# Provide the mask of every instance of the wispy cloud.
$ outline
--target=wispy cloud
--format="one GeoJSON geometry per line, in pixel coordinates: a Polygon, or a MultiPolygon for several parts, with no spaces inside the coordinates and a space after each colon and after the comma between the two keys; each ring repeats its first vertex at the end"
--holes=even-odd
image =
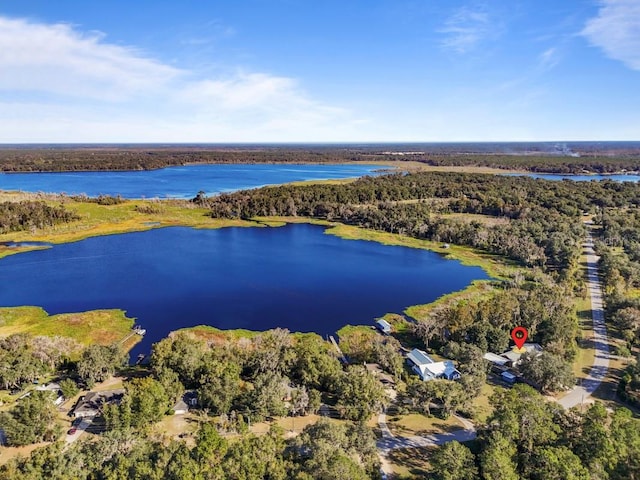
{"type": "Polygon", "coordinates": [[[588,21],[581,33],[592,45],[602,49],[608,57],[622,62],[630,68],[636,70],[640,70],[640,2],[636,0],[601,0],[598,15],[588,21]]]}
{"type": "Polygon", "coordinates": [[[103,34],[82,32],[68,24],[46,24],[0,16],[0,142],[99,141],[254,141],[312,140],[353,135],[352,126],[358,123],[349,111],[312,98],[293,78],[226,67],[223,74],[213,75],[171,66],[134,48],[109,43],[103,34]]]}
{"type": "Polygon", "coordinates": [[[483,9],[474,9],[467,7],[462,7],[454,12],[445,22],[443,27],[438,31],[444,35],[441,45],[445,48],[460,54],[466,53],[474,49],[482,41],[488,37],[492,36],[495,32],[488,12],[483,9]]]}
{"type": "Polygon", "coordinates": [[[539,55],[538,60],[538,66],[540,70],[545,71],[549,70],[556,66],[560,60],[559,50],[555,47],[551,47],[546,50],[539,55]]]}

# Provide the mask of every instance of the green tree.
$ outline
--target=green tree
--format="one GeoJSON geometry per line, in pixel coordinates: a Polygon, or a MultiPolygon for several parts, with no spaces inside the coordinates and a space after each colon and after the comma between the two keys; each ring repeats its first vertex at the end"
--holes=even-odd
{"type": "Polygon", "coordinates": [[[216,361],[215,359],[206,357],[204,361],[201,370],[201,375],[199,380],[198,397],[200,403],[203,407],[208,408],[215,414],[228,413],[232,407],[233,403],[240,394],[241,377],[240,379],[241,368],[239,364],[228,361],[216,361]]]}
{"type": "Polygon", "coordinates": [[[430,459],[432,477],[436,480],[467,480],[477,478],[478,474],[478,470],[475,464],[475,459],[469,448],[456,441],[446,443],[437,449],[433,454],[430,459]]]}
{"type": "Polygon", "coordinates": [[[527,465],[527,470],[531,472],[529,478],[536,480],[589,480],[592,478],[587,468],[583,466],[579,458],[569,448],[562,446],[558,447],[550,446],[546,446],[538,449],[534,453],[532,462],[527,465]]]}
{"type": "Polygon", "coordinates": [[[79,389],[75,381],[69,378],[65,378],[59,382],[60,388],[65,399],[70,399],[74,397],[79,391],[79,389]]]}
{"type": "Polygon", "coordinates": [[[374,413],[379,411],[386,401],[386,397],[382,386],[378,380],[362,366],[356,365],[348,367],[339,382],[337,407],[343,417],[351,420],[362,421],[368,420],[374,413]]]}
{"type": "Polygon", "coordinates": [[[20,446],[45,441],[53,441],[60,433],[60,428],[55,422],[57,414],[51,393],[43,391],[33,391],[29,396],[19,400],[12,410],[0,413],[0,422],[7,438],[8,444],[12,446],[20,446]]]}
{"type": "Polygon", "coordinates": [[[520,477],[517,470],[517,464],[515,461],[517,452],[516,445],[503,437],[499,432],[495,432],[489,438],[483,451],[480,456],[480,462],[482,477],[485,480],[519,480],[520,477]]]}
{"type": "Polygon", "coordinates": [[[542,446],[549,445],[556,441],[560,428],[554,421],[554,411],[557,407],[544,401],[543,397],[531,387],[521,384],[517,384],[511,389],[496,392],[491,398],[491,402],[494,407],[493,413],[488,420],[489,427],[498,432],[508,441],[516,444],[519,451],[526,456],[532,454],[534,450],[542,446]]]}
{"type": "Polygon", "coordinates": [[[571,364],[562,358],[549,352],[535,353],[527,352],[522,356],[518,367],[522,375],[529,380],[536,384],[544,391],[555,391],[570,388],[575,382],[575,378],[572,371],[571,364]]]}
{"type": "Polygon", "coordinates": [[[125,384],[126,393],[125,394],[129,399],[131,412],[132,426],[139,428],[158,421],[165,415],[170,407],[170,400],[162,384],[156,380],[150,377],[145,377],[131,380],[125,384]]]}
{"type": "Polygon", "coordinates": [[[89,387],[93,386],[96,382],[100,382],[109,378],[115,373],[116,369],[125,365],[128,359],[128,354],[117,344],[107,346],[97,345],[91,345],[84,350],[77,364],[77,371],[79,376],[89,387]]]}

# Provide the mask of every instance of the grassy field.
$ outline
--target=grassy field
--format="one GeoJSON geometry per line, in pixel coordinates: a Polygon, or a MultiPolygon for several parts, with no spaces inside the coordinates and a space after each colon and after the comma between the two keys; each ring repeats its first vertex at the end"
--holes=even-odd
{"type": "Polygon", "coordinates": [[[0,307],[0,336],[6,336],[17,333],[28,333],[34,335],[69,337],[84,345],[96,344],[107,345],[123,339],[130,333],[135,319],[126,317],[125,312],[121,310],[98,310],[86,312],[60,314],[51,316],[40,307],[0,307]]]}
{"type": "Polygon", "coordinates": [[[191,327],[176,330],[176,332],[186,332],[191,334],[200,339],[213,343],[226,343],[231,340],[236,340],[242,338],[253,338],[262,332],[242,329],[222,330],[215,327],[204,325],[199,326],[191,327]]]}
{"type": "Polygon", "coordinates": [[[398,480],[422,478],[426,478],[430,471],[430,465],[428,461],[429,457],[437,447],[420,447],[416,448],[398,449],[389,453],[388,459],[393,471],[392,476],[388,477],[394,480],[398,480]]]}
{"type": "Polygon", "coordinates": [[[464,425],[458,420],[452,416],[445,420],[435,417],[430,417],[419,414],[407,414],[398,416],[390,416],[387,420],[387,424],[392,433],[397,436],[408,437],[418,435],[422,436],[426,435],[444,433],[464,428],[464,425]]]}

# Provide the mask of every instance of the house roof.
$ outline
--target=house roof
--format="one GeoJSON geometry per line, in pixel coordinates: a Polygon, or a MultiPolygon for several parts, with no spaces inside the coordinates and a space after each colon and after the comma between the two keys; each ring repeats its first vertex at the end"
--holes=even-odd
{"type": "Polygon", "coordinates": [[[125,392],[124,389],[116,389],[114,390],[95,392],[91,392],[87,393],[74,410],[74,414],[88,413],[91,414],[97,414],[103,405],[120,401],[125,392]]]}
{"type": "Polygon", "coordinates": [[[434,376],[439,376],[444,375],[449,376],[456,371],[455,367],[452,361],[443,361],[441,362],[436,362],[429,364],[423,366],[423,369],[430,372],[434,376]]]}
{"type": "Polygon", "coordinates": [[[188,411],[189,408],[187,404],[184,400],[181,399],[176,402],[172,409],[174,411],[188,411]]]}
{"type": "Polygon", "coordinates": [[[61,389],[60,388],[60,384],[56,383],[53,382],[45,385],[39,385],[36,389],[36,390],[41,391],[51,391],[56,392],[61,389]]]}
{"type": "Polygon", "coordinates": [[[407,359],[417,366],[425,365],[434,363],[434,361],[428,356],[426,352],[415,348],[407,355],[407,359]]]}
{"type": "Polygon", "coordinates": [[[375,323],[383,330],[391,330],[392,327],[386,320],[382,319],[377,319],[375,323]]]}
{"type": "Polygon", "coordinates": [[[513,362],[517,362],[524,353],[529,352],[537,353],[541,353],[543,349],[539,344],[535,343],[525,343],[520,351],[516,348],[515,348],[506,352],[501,355],[506,358],[513,362]]]}
{"type": "Polygon", "coordinates": [[[488,352],[483,355],[483,359],[487,360],[492,363],[499,365],[503,365],[507,363],[508,359],[501,355],[499,355],[489,352],[488,352]]]}
{"type": "Polygon", "coordinates": [[[456,373],[460,374],[455,367],[452,361],[446,360],[447,361],[435,362],[428,364],[424,364],[415,367],[418,372],[423,380],[436,378],[444,376],[448,378],[453,376],[456,373]]]}

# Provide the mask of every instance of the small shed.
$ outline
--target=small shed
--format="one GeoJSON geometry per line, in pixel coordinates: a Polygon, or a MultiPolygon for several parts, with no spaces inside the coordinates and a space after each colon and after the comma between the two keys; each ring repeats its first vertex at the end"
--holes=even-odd
{"type": "Polygon", "coordinates": [[[375,322],[376,327],[383,333],[389,335],[392,331],[392,327],[386,320],[382,319],[377,319],[375,322]]]}
{"type": "Polygon", "coordinates": [[[512,385],[516,383],[517,379],[516,375],[510,372],[506,371],[505,371],[501,373],[501,378],[507,383],[512,385]]]}
{"type": "Polygon", "coordinates": [[[176,402],[172,409],[174,413],[174,415],[183,415],[189,412],[189,408],[186,402],[182,399],[181,399],[176,402]]]}

